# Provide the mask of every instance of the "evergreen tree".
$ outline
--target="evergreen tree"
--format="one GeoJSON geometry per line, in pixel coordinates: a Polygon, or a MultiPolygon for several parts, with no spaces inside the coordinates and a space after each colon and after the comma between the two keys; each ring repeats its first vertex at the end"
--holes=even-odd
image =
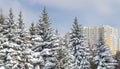
{"type": "Polygon", "coordinates": [[[58,50],[58,54],[56,56],[57,64],[58,68],[56,69],[76,69],[76,64],[74,62],[74,57],[71,53],[68,47],[68,45],[65,40],[64,37],[62,40],[61,38],[59,45],[60,45],[60,49],[58,50]]]}
{"type": "Polygon", "coordinates": [[[53,37],[52,32],[52,28],[50,26],[49,18],[45,8],[43,10],[42,17],[41,17],[37,26],[37,31],[36,31],[38,35],[40,35],[44,42],[45,41],[51,41],[52,35],[53,37]]]}
{"type": "Polygon", "coordinates": [[[24,32],[21,32],[21,28],[20,30],[17,25],[14,21],[14,16],[12,12],[12,9],[10,9],[9,14],[9,16],[7,20],[5,21],[8,23],[6,23],[2,26],[4,30],[2,34],[1,32],[1,36],[3,37],[0,37],[1,38],[0,42],[1,40],[1,47],[0,49],[2,49],[0,52],[2,55],[0,55],[2,58],[0,58],[1,61],[2,59],[2,67],[4,67],[6,69],[24,69],[24,63],[23,50],[25,50],[25,47],[23,46],[26,46],[24,42],[25,39],[25,38],[26,37],[22,38],[21,39],[20,32],[22,33],[24,32]]]}
{"type": "Polygon", "coordinates": [[[35,28],[34,23],[32,23],[30,29],[29,28],[30,35],[35,35],[35,28]]]}
{"type": "Polygon", "coordinates": [[[100,39],[97,45],[97,46],[94,51],[94,56],[93,60],[96,65],[97,65],[97,69],[115,69],[116,61],[112,56],[112,55],[109,48],[108,49],[108,45],[107,47],[105,43],[104,44],[104,39],[100,39]]]}
{"type": "Polygon", "coordinates": [[[7,30],[6,28],[7,34],[6,34],[8,38],[8,41],[11,41],[13,36],[11,35],[16,32],[17,28],[17,25],[14,21],[14,16],[12,11],[12,7],[11,9],[10,7],[9,14],[7,21],[7,30]]]}
{"type": "Polygon", "coordinates": [[[56,69],[55,58],[56,53],[58,44],[57,42],[56,44],[57,38],[53,33],[52,29],[50,25],[49,18],[45,8],[44,8],[42,13],[42,17],[40,19],[38,24],[36,28],[36,34],[37,32],[36,36],[38,37],[32,39],[33,41],[33,43],[32,43],[34,47],[33,46],[33,51],[38,52],[40,52],[44,60],[44,64],[45,62],[43,69],[56,69]],[[39,44],[38,42],[39,39],[39,44]]]}
{"type": "Polygon", "coordinates": [[[70,40],[69,38],[70,42],[69,40],[70,45],[72,48],[73,55],[75,58],[75,62],[77,66],[76,69],[90,69],[90,64],[89,60],[91,57],[89,51],[90,53],[88,45],[86,43],[86,39],[83,33],[82,26],[80,25],[78,25],[77,18],[75,18],[73,26],[72,31],[70,34],[70,40]]]}
{"type": "Polygon", "coordinates": [[[20,39],[24,39],[26,35],[27,34],[29,33],[25,31],[24,24],[22,16],[22,12],[20,10],[18,17],[19,15],[18,21],[16,25],[17,25],[18,32],[20,37],[22,38],[20,39]]]}
{"type": "Polygon", "coordinates": [[[0,19],[0,58],[1,56],[0,61],[0,68],[4,68],[4,63],[5,59],[4,61],[5,55],[5,54],[2,50],[4,49],[2,45],[3,43],[7,41],[8,40],[3,37],[5,37],[4,33],[6,33],[4,27],[5,26],[3,20],[3,15],[1,10],[0,19]]]}
{"type": "Polygon", "coordinates": [[[12,8],[10,8],[9,12],[8,21],[9,25],[15,24],[14,23],[14,16],[12,10],[12,8]]]}
{"type": "MultiPolygon", "coordinates": [[[[40,53],[32,51],[31,37],[32,36],[27,32],[25,32],[24,27],[24,25],[22,17],[22,13],[20,12],[18,21],[19,23],[18,28],[19,32],[18,33],[21,40],[23,40],[22,45],[21,43],[22,52],[22,56],[21,57],[23,58],[22,63],[23,63],[23,67],[26,69],[39,69],[39,67],[43,66],[43,62],[44,64],[42,56],[41,57],[40,53]]],[[[34,25],[32,25],[33,29],[32,27],[32,31],[34,31],[34,33],[32,35],[35,35],[35,28],[34,25]]]]}
{"type": "Polygon", "coordinates": [[[14,22],[14,16],[12,12],[12,9],[10,9],[9,14],[8,21],[7,22],[3,27],[5,26],[7,28],[4,29],[4,33],[1,34],[3,35],[2,38],[3,38],[1,42],[1,47],[2,51],[1,49],[0,53],[2,53],[2,58],[0,58],[1,59],[5,60],[3,61],[3,65],[5,68],[6,69],[12,69],[19,68],[23,67],[19,65],[21,64],[17,63],[21,61],[20,55],[21,57],[21,49],[19,43],[20,40],[18,38],[17,31],[18,31],[16,26],[17,26],[14,22]]]}

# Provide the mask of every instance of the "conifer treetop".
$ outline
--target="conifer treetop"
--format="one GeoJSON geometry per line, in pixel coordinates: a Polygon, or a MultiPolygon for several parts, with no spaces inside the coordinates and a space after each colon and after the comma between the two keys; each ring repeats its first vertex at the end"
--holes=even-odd
{"type": "Polygon", "coordinates": [[[82,25],[80,25],[78,23],[77,17],[75,17],[71,34],[73,34],[72,36],[74,37],[74,36],[77,36],[77,37],[83,37],[83,29],[82,29],[82,25]],[[74,33],[74,34],[73,34],[74,33]]]}
{"type": "Polygon", "coordinates": [[[14,24],[14,16],[12,11],[12,7],[11,9],[10,7],[9,14],[8,20],[10,24],[14,24]]]}
{"type": "Polygon", "coordinates": [[[42,21],[46,24],[50,25],[49,17],[47,11],[45,7],[44,8],[42,12],[42,21]]]}
{"type": "Polygon", "coordinates": [[[20,11],[18,17],[19,15],[18,21],[19,29],[24,29],[24,25],[22,17],[22,11],[20,11]]]}
{"type": "Polygon", "coordinates": [[[51,39],[53,35],[52,32],[52,28],[51,28],[49,19],[46,9],[44,8],[42,12],[42,14],[39,20],[38,24],[36,28],[36,33],[41,36],[43,40],[47,41],[51,41],[49,40],[51,39]]]}

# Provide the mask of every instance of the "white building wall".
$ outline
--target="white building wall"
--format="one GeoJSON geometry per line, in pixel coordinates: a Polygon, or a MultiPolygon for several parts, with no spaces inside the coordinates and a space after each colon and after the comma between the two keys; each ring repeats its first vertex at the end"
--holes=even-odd
{"type": "Polygon", "coordinates": [[[93,47],[95,43],[96,44],[99,39],[99,38],[103,37],[102,38],[106,39],[106,43],[110,46],[111,50],[114,48],[116,49],[114,50],[119,50],[118,46],[119,48],[120,46],[120,40],[118,40],[118,36],[119,38],[118,34],[118,30],[117,29],[107,25],[101,25],[103,26],[89,27],[84,27],[85,34],[87,35],[88,41],[89,44],[92,49],[92,45],[93,47]],[[118,44],[118,42],[119,42],[119,43],[118,44]]]}

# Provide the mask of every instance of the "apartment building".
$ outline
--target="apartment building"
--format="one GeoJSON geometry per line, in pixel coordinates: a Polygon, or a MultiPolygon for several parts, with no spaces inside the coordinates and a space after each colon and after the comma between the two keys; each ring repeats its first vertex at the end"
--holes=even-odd
{"type": "Polygon", "coordinates": [[[119,38],[118,34],[118,30],[117,29],[107,25],[100,25],[102,26],[88,27],[84,27],[84,33],[86,34],[88,41],[88,45],[89,43],[90,48],[93,48],[100,38],[103,38],[105,41],[106,45],[110,48],[113,55],[117,53],[115,52],[120,49],[118,49],[119,46],[119,42],[118,44],[119,40],[118,36],[119,38]]]}

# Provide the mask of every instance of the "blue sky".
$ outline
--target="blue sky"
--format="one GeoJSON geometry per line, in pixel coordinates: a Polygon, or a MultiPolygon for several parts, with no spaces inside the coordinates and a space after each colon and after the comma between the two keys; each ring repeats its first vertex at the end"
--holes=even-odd
{"type": "Polygon", "coordinates": [[[69,31],[73,23],[74,18],[77,17],[80,25],[81,23],[84,26],[94,26],[103,25],[101,24],[109,25],[118,29],[120,33],[120,1],[120,0],[0,0],[0,8],[2,8],[3,12],[7,18],[9,8],[13,8],[13,13],[14,11],[15,18],[17,18],[17,16],[20,10],[23,12],[23,16],[24,20],[25,23],[27,28],[29,27],[32,22],[37,23],[40,15],[41,15],[42,10],[44,6],[46,6],[48,13],[50,17],[50,22],[52,23],[52,27],[55,29],[59,29],[58,30],[60,34],[64,34],[69,31]]]}

